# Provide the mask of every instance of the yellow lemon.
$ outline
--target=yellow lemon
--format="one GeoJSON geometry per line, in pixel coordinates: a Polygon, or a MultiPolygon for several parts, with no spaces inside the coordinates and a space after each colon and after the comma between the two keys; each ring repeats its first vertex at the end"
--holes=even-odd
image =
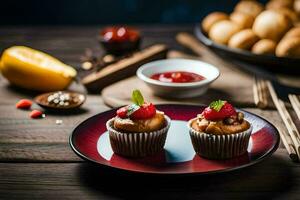
{"type": "Polygon", "coordinates": [[[57,59],[47,54],[37,50],[28,47],[20,46],[14,46],[5,50],[2,55],[0,62],[0,70],[3,76],[9,80],[12,84],[23,88],[40,91],[53,91],[62,90],[69,86],[69,85],[76,76],[77,73],[75,69],[70,66],[63,63],[57,59]]]}

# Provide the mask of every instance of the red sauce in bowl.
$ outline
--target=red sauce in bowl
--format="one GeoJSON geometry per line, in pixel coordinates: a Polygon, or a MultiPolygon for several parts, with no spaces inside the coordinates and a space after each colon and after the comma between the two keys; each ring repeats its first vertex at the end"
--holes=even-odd
{"type": "Polygon", "coordinates": [[[162,82],[177,83],[186,83],[202,81],[202,80],[206,79],[206,78],[198,74],[189,72],[179,71],[170,71],[172,72],[168,72],[153,74],[151,77],[151,79],[157,80],[162,82]]]}
{"type": "Polygon", "coordinates": [[[140,36],[139,32],[136,29],[127,27],[123,26],[125,27],[120,26],[122,27],[107,27],[101,31],[101,36],[102,36],[104,41],[109,42],[118,42],[133,41],[131,42],[138,40],[140,36]]]}

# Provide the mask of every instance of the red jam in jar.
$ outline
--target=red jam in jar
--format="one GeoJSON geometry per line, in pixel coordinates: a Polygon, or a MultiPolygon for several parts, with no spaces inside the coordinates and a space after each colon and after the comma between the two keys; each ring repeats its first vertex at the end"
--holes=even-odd
{"type": "Polygon", "coordinates": [[[118,42],[133,41],[131,42],[138,40],[140,36],[138,31],[135,29],[127,27],[106,27],[108,28],[104,28],[101,32],[101,36],[102,36],[104,41],[109,42],[118,42]]]}
{"type": "Polygon", "coordinates": [[[202,81],[206,78],[198,74],[189,72],[179,71],[173,71],[171,72],[158,73],[151,76],[152,79],[161,81],[162,82],[179,83],[186,83],[202,81]]]}

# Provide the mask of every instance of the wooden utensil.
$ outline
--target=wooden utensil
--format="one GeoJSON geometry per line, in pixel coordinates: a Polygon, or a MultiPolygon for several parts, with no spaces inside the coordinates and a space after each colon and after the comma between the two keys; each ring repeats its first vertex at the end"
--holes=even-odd
{"type": "Polygon", "coordinates": [[[162,44],[156,44],[137,52],[133,53],[133,55],[127,58],[122,59],[117,62],[107,66],[101,70],[88,75],[81,80],[82,83],[86,88],[89,92],[94,93],[99,92],[105,87],[115,82],[131,76],[135,75],[136,71],[141,65],[154,60],[166,58],[167,51],[167,47],[162,44]]]}
{"type": "MultiPolygon", "coordinates": [[[[287,128],[289,135],[291,138],[299,159],[300,151],[300,136],[298,131],[293,121],[284,104],[282,100],[279,99],[270,81],[267,81],[267,85],[271,96],[276,107],[284,123],[287,128]]],[[[284,140],[288,141],[287,137],[284,137],[283,141],[284,140]]],[[[288,149],[289,149],[289,147],[285,147],[288,149]]],[[[291,145],[293,144],[289,144],[289,146],[291,145]]]]}
{"type": "Polygon", "coordinates": [[[290,136],[284,131],[277,127],[278,130],[280,135],[281,140],[283,143],[291,159],[291,160],[295,162],[299,160],[297,153],[295,149],[295,147],[290,136]]]}
{"type": "Polygon", "coordinates": [[[194,55],[188,54],[180,51],[174,50],[170,50],[169,52],[168,50],[167,57],[168,58],[180,58],[189,59],[196,60],[200,60],[200,57],[198,57],[194,55]]]}
{"type": "Polygon", "coordinates": [[[257,107],[261,108],[262,109],[266,108],[268,106],[267,91],[267,86],[265,81],[255,76],[254,78],[253,91],[254,97],[254,101],[257,107]]]}
{"type": "Polygon", "coordinates": [[[186,47],[190,49],[196,54],[199,56],[201,56],[202,52],[201,44],[194,36],[190,34],[185,32],[181,32],[176,35],[176,38],[177,42],[186,47]]]}
{"type": "Polygon", "coordinates": [[[288,96],[293,108],[295,111],[297,115],[299,120],[300,120],[300,105],[299,96],[293,94],[289,94],[288,96]]]}

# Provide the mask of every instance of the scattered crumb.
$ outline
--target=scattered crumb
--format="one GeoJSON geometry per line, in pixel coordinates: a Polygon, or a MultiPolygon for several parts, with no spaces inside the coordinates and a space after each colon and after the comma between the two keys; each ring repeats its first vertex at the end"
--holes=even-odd
{"type": "Polygon", "coordinates": [[[62,120],[58,119],[57,118],[56,123],[58,125],[60,125],[64,122],[62,120]]]}
{"type": "Polygon", "coordinates": [[[82,68],[85,70],[90,70],[92,67],[92,63],[87,61],[87,62],[82,63],[82,68]]]}
{"type": "Polygon", "coordinates": [[[112,55],[108,54],[107,56],[106,54],[103,58],[103,61],[107,63],[113,62],[115,59],[116,58],[112,55]]]}

